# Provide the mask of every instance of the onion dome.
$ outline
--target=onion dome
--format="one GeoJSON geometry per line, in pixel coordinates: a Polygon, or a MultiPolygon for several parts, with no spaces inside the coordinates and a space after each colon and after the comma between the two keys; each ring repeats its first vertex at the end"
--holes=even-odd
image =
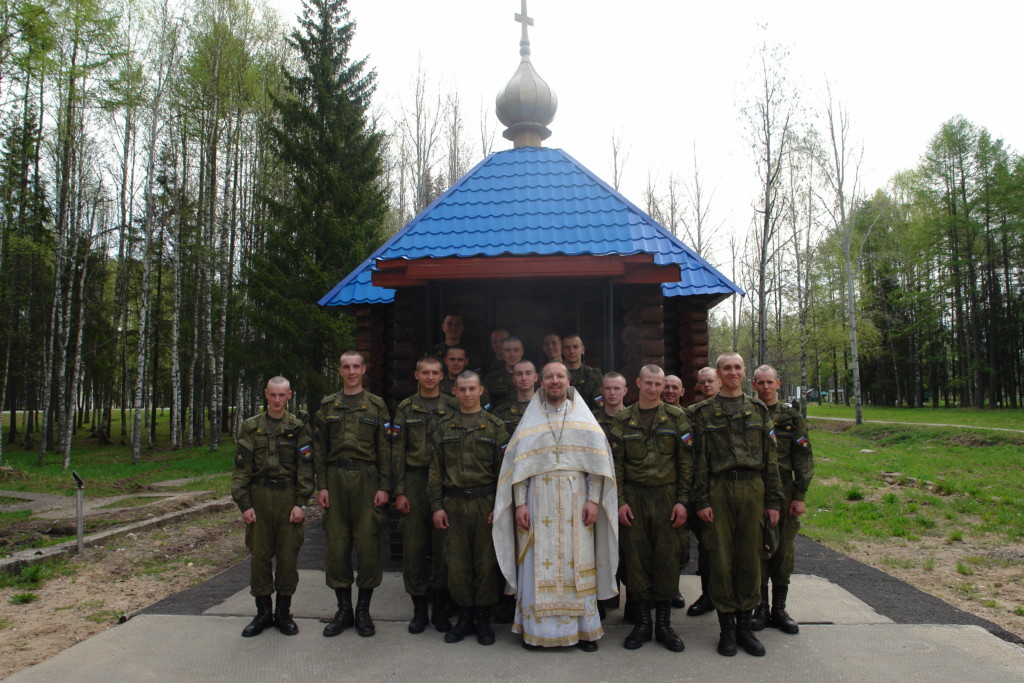
{"type": "Polygon", "coordinates": [[[557,108],[557,97],[551,88],[537,73],[530,60],[530,45],[527,31],[529,25],[533,25],[533,19],[526,15],[526,4],[523,0],[523,12],[515,14],[516,20],[522,23],[522,36],[520,42],[521,62],[514,75],[496,98],[496,113],[498,118],[507,128],[503,133],[504,137],[514,142],[514,147],[540,147],[541,141],[551,136],[551,131],[546,127],[554,118],[557,108]]]}

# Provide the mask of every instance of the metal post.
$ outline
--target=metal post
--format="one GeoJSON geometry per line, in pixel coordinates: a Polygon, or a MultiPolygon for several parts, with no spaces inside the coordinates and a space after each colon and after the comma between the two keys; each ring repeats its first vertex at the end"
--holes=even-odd
{"type": "Polygon", "coordinates": [[[77,538],[77,548],[79,556],[84,554],[84,511],[83,507],[84,495],[84,481],[79,475],[76,470],[71,473],[77,485],[76,498],[76,514],[77,522],[76,526],[77,538]]]}

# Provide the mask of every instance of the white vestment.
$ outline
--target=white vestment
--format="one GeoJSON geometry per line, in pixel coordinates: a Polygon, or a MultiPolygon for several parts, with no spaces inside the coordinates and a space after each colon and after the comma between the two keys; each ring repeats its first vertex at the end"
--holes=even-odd
{"type": "Polygon", "coordinates": [[[542,400],[539,392],[528,407],[507,448],[498,484],[492,533],[498,560],[511,592],[518,596],[513,631],[523,634],[524,641],[531,645],[550,646],[572,645],[581,640],[596,640],[603,634],[596,601],[617,595],[614,577],[618,559],[616,491],[611,453],[603,432],[584,402],[571,389],[570,398],[556,410],[542,400]],[[515,526],[515,506],[525,502],[530,513],[531,527],[527,532],[515,526]],[[598,504],[598,522],[589,526],[582,524],[583,506],[589,499],[598,504]]]}

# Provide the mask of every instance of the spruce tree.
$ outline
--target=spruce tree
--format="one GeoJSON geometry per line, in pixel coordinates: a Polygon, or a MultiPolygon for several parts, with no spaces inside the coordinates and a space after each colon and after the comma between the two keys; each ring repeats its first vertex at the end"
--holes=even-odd
{"type": "Polygon", "coordinates": [[[257,336],[251,367],[264,376],[281,373],[292,380],[297,396],[315,412],[319,400],[335,380],[338,355],[351,345],[351,323],[337,311],[318,307],[317,300],[372,252],[380,243],[387,210],[382,157],[383,135],[368,118],[368,110],[375,87],[375,73],[364,60],[353,61],[349,55],[355,27],[344,0],[304,0],[299,26],[287,40],[299,58],[295,71],[284,70],[284,93],[272,96],[275,119],[270,125],[271,145],[285,179],[278,195],[266,197],[268,223],[262,247],[253,255],[248,280],[253,323],[257,336]]]}

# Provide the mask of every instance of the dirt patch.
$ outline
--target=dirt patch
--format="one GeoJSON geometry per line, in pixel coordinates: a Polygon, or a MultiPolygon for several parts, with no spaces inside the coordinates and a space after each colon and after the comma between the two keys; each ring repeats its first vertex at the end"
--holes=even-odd
{"type": "MultiPolygon", "coordinates": [[[[85,533],[89,534],[106,529],[162,515],[194,506],[198,502],[211,499],[213,494],[198,492],[196,494],[178,497],[169,500],[158,498],[136,502],[134,507],[104,511],[92,511],[85,517],[85,533]]],[[[0,550],[7,553],[26,548],[44,545],[48,542],[76,536],[76,520],[72,517],[38,518],[12,521],[0,528],[0,550]]]]}
{"type": "Polygon", "coordinates": [[[813,421],[813,426],[814,430],[836,433],[843,433],[855,426],[853,421],[825,420],[812,418],[808,418],[809,421],[813,421]]]}
{"type": "Polygon", "coordinates": [[[1019,636],[1024,636],[1024,542],[1008,542],[1002,537],[991,536],[978,538],[972,537],[947,543],[932,538],[919,541],[900,541],[893,539],[882,542],[858,540],[836,550],[887,573],[966,611],[986,619],[1019,636]]]}
{"type": "Polygon", "coordinates": [[[124,535],[104,547],[87,550],[85,557],[68,560],[65,566],[71,573],[45,581],[37,589],[7,588],[0,590],[0,678],[33,665],[117,623],[120,619],[162,599],[206,580],[243,559],[246,554],[240,517],[236,510],[227,510],[196,517],[141,533],[124,535]],[[33,602],[12,605],[13,596],[30,592],[38,596],[33,602]]]}

